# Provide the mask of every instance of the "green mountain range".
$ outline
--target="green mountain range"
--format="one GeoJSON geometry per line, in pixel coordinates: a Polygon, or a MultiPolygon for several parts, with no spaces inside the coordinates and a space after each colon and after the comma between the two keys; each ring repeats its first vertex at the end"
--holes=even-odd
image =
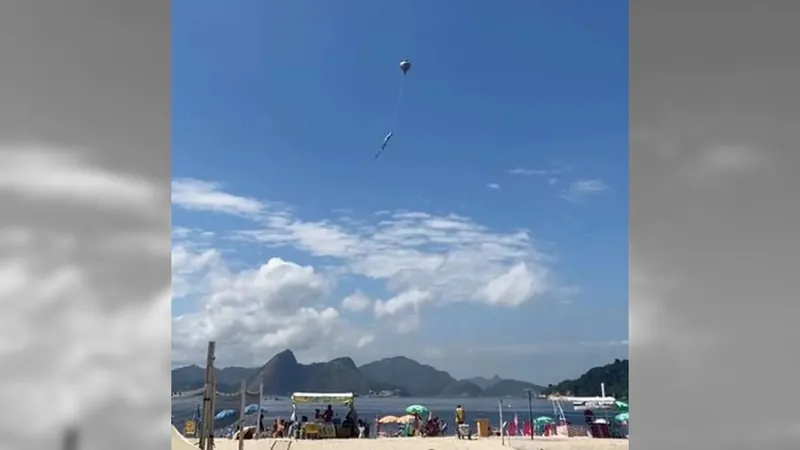
{"type": "Polygon", "coordinates": [[[616,359],[613,363],[604,366],[594,367],[576,379],[566,380],[554,385],[549,385],[542,393],[547,395],[554,394],[558,394],[576,396],[599,396],[600,383],[605,383],[605,387],[606,395],[614,397],[618,399],[627,401],[629,397],[629,362],[627,359],[623,360],[616,359]]]}
{"type": "MultiPolygon", "coordinates": [[[[539,393],[544,390],[543,386],[518,380],[504,379],[496,376],[491,379],[479,378],[458,380],[446,372],[402,356],[386,358],[359,366],[350,358],[344,357],[321,363],[300,364],[289,349],[277,354],[261,367],[252,368],[240,367],[229,367],[215,370],[218,391],[233,393],[239,391],[241,381],[246,380],[248,392],[256,392],[262,382],[267,395],[288,395],[293,392],[311,391],[322,392],[354,392],[360,394],[389,391],[398,396],[431,397],[441,397],[522,396],[527,388],[539,393]]],[[[203,388],[205,369],[196,365],[175,368],[172,372],[172,392],[183,392],[203,388]]]]}

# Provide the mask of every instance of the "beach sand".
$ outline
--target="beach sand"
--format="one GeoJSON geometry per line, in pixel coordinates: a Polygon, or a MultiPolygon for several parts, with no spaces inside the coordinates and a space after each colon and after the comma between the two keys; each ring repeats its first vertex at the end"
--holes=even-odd
{"type": "Polygon", "coordinates": [[[629,449],[629,439],[594,439],[586,437],[574,437],[570,438],[556,437],[537,437],[532,441],[528,438],[513,438],[510,443],[506,442],[506,448],[510,448],[516,450],[616,450],[629,449]]]}
{"type": "MultiPolygon", "coordinates": [[[[275,440],[271,439],[251,440],[245,440],[244,445],[245,450],[504,450],[609,450],[628,449],[628,440],[621,440],[578,438],[538,438],[534,441],[516,438],[506,442],[504,447],[499,438],[488,438],[469,441],[465,440],[459,440],[454,437],[444,437],[442,438],[416,438],[354,439],[306,440],[275,440]]],[[[216,450],[238,450],[238,441],[227,439],[215,439],[216,450]]],[[[173,450],[179,449],[173,446],[173,450]]]]}

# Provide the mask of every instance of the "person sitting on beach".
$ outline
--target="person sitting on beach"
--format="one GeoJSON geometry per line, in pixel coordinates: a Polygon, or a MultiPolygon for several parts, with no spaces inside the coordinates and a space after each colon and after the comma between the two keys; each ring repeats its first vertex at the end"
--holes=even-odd
{"type": "Polygon", "coordinates": [[[305,439],[305,426],[309,421],[308,417],[304,415],[302,417],[301,415],[300,423],[295,432],[295,437],[301,439],[305,439]]]}
{"type": "Polygon", "coordinates": [[[366,429],[366,425],[364,421],[360,419],[357,420],[358,438],[361,439],[365,438],[366,429]]]}
{"type": "Polygon", "coordinates": [[[274,438],[278,437],[279,424],[277,419],[276,418],[273,422],[271,430],[271,436],[274,438]]]}

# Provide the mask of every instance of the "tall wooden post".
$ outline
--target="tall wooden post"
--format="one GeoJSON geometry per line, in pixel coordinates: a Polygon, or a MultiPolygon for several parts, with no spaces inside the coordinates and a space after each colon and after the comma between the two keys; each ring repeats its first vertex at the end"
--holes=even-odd
{"type": "Polygon", "coordinates": [[[241,396],[240,407],[239,427],[238,438],[238,450],[244,450],[244,429],[245,421],[246,399],[246,381],[242,379],[241,383],[240,398],[241,396]]]}
{"type": "Polygon", "coordinates": [[[207,441],[208,450],[214,450],[214,445],[215,416],[217,395],[216,386],[216,374],[213,370],[210,375],[210,385],[211,397],[209,417],[209,437],[207,441]]]}
{"type": "Polygon", "coordinates": [[[215,393],[215,389],[213,381],[213,376],[215,345],[215,341],[208,342],[205,376],[205,389],[201,417],[201,423],[199,441],[199,448],[203,450],[211,450],[213,445],[213,439],[210,437],[213,432],[213,423],[214,411],[213,400],[215,393]]]}
{"type": "Polygon", "coordinates": [[[263,382],[259,386],[259,395],[258,399],[259,405],[258,409],[257,424],[256,431],[257,429],[256,440],[260,438],[262,432],[266,430],[261,430],[261,417],[263,413],[263,407],[262,409],[263,399],[263,382]]]}
{"type": "Polygon", "coordinates": [[[504,423],[503,418],[503,409],[502,400],[498,400],[498,405],[499,411],[500,429],[501,445],[504,446],[505,444],[505,432],[503,424],[504,423]]]}

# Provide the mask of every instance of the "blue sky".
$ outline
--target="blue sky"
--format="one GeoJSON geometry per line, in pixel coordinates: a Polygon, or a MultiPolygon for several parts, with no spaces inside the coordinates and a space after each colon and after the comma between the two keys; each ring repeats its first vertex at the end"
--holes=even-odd
{"type": "Polygon", "coordinates": [[[173,318],[173,363],[201,362],[206,339],[218,339],[221,364],[261,364],[285,346],[294,349],[302,361],[348,355],[360,362],[401,353],[463,376],[495,374],[551,383],[627,354],[628,287],[627,172],[627,1],[403,1],[288,2],[179,0],[173,3],[173,318]],[[401,77],[397,62],[404,58],[412,60],[397,128],[389,130],[401,77]],[[395,134],[381,158],[372,158],[388,130],[395,134]]]}

